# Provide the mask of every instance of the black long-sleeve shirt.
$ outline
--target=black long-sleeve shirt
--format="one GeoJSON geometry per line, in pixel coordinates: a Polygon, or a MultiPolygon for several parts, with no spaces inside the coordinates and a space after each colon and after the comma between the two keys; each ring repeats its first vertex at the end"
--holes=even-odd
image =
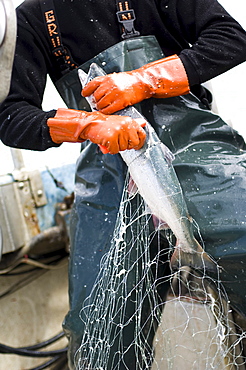
{"type": "MultiPolygon", "coordinates": [[[[191,88],[224,72],[246,60],[246,33],[242,28],[224,9],[216,0],[131,0],[136,15],[135,28],[143,35],[155,35],[166,57],[175,53],[179,55],[185,67],[191,88]]],[[[50,45],[40,5],[38,0],[27,0],[17,8],[18,32],[16,50],[10,93],[6,100],[0,105],[0,138],[7,146],[36,150],[44,150],[57,144],[52,142],[47,124],[47,119],[55,115],[55,110],[43,112],[41,108],[47,73],[55,83],[62,75],[50,50],[50,45]]],[[[80,65],[102,51],[122,40],[116,16],[116,6],[114,1],[108,0],[54,0],[55,7],[64,46],[69,50],[75,62],[80,65]]]]}

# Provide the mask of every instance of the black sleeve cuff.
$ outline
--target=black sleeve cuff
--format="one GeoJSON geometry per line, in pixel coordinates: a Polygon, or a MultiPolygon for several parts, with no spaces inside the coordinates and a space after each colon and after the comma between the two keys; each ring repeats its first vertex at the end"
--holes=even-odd
{"type": "Polygon", "coordinates": [[[200,84],[200,79],[196,69],[188,57],[182,52],[179,56],[185,68],[187,75],[189,83],[189,86],[192,87],[192,86],[200,84]]]}

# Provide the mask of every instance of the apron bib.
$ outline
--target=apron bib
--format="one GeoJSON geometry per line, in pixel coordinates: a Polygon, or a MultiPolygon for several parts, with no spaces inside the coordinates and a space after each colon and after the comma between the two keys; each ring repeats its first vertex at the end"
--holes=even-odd
{"type": "MultiPolygon", "coordinates": [[[[245,145],[241,136],[202,104],[200,100],[191,94],[185,96],[165,99],[147,99],[136,106],[151,124],[164,144],[166,144],[175,155],[174,166],[181,184],[190,214],[199,225],[201,235],[206,247],[206,251],[219,260],[219,264],[225,269],[222,275],[227,292],[235,308],[244,312],[246,305],[243,271],[246,261],[246,231],[245,205],[246,185],[245,168],[246,164],[245,145]]],[[[70,339],[70,348],[69,355],[71,363],[74,354],[80,345],[83,328],[83,324],[79,316],[85,298],[89,295],[98,272],[101,258],[109,249],[121,198],[127,169],[120,155],[102,154],[96,145],[91,143],[82,143],[82,150],[77,162],[74,206],[71,215],[71,248],[69,274],[69,288],[70,310],[65,319],[64,328],[70,339]]],[[[91,63],[95,62],[108,73],[131,70],[138,68],[145,64],[164,57],[155,36],[144,36],[125,40],[100,53],[80,67],[87,73],[91,63]]],[[[57,89],[69,108],[86,110],[90,110],[86,101],[81,95],[81,87],[76,69],[61,78],[56,84],[57,89]]],[[[135,369],[134,356],[130,353],[130,359],[124,359],[131,370],[135,369]]],[[[168,263],[163,273],[169,274],[168,263]]],[[[167,289],[163,290],[163,298],[167,289]]]]}

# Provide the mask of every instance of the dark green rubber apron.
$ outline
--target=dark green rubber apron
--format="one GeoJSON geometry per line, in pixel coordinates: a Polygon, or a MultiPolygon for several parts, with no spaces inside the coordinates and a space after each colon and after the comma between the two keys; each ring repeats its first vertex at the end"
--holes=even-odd
{"type": "MultiPolygon", "coordinates": [[[[182,97],[163,99],[149,99],[144,101],[137,107],[153,126],[161,139],[175,155],[174,166],[182,186],[190,214],[197,222],[207,250],[225,268],[222,277],[232,305],[242,312],[246,311],[246,288],[244,273],[246,261],[246,213],[245,209],[246,189],[245,169],[246,165],[245,145],[241,136],[208,109],[194,95],[190,94],[182,97]]],[[[75,193],[75,201],[71,217],[71,249],[69,279],[70,310],[65,319],[64,328],[70,339],[69,357],[72,365],[74,352],[79,347],[83,330],[83,324],[79,316],[84,300],[89,295],[98,272],[101,258],[109,249],[125,179],[126,168],[119,155],[103,155],[95,144],[85,143],[77,163],[75,193]]],[[[147,63],[164,57],[155,37],[145,36],[125,40],[101,53],[80,67],[87,73],[91,62],[96,62],[108,73],[135,69],[147,63]]],[[[81,96],[81,88],[76,69],[59,80],[56,85],[59,92],[69,108],[89,110],[87,103],[81,96]]],[[[124,360],[130,370],[136,369],[134,356],[131,352],[124,360]]],[[[167,266],[166,274],[170,273],[167,266]]],[[[127,368],[122,364],[122,369],[127,368]]]]}

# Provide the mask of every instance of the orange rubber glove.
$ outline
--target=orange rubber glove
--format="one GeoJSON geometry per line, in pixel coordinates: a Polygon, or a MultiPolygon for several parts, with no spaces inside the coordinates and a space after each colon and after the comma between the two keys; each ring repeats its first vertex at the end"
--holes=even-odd
{"type": "Polygon", "coordinates": [[[49,118],[47,122],[50,130],[51,137],[54,142],[59,144],[63,142],[82,142],[88,139],[92,142],[106,148],[109,153],[114,154],[127,149],[140,149],[143,145],[145,140],[146,134],[142,126],[146,125],[144,120],[134,120],[129,117],[116,115],[108,116],[97,111],[93,112],[89,112],[63,108],[59,108],[54,118],[49,118]]]}
{"type": "Polygon", "coordinates": [[[105,114],[111,114],[131,105],[135,104],[151,97],[162,98],[172,97],[189,93],[189,84],[185,69],[181,60],[176,54],[169,57],[149,63],[138,69],[128,72],[115,73],[100,77],[95,78],[86,85],[82,91],[82,96],[87,97],[93,94],[96,104],[98,110],[105,114]]]}

